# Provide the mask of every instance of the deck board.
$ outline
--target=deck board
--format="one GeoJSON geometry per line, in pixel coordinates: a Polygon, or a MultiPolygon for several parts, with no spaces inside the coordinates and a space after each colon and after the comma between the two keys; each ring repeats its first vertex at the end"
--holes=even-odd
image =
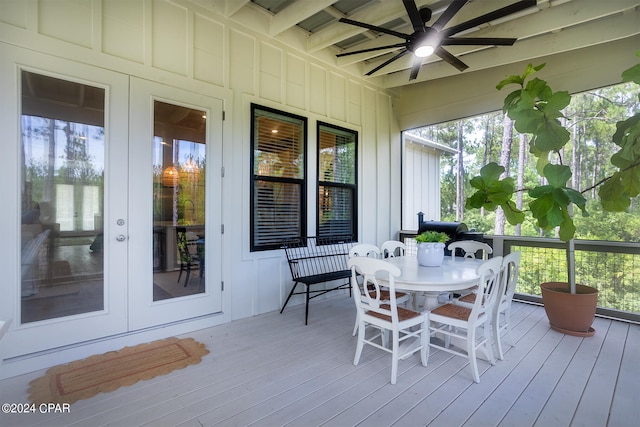
{"type": "Polygon", "coordinates": [[[612,322],[605,337],[604,341],[586,385],[584,393],[576,411],[573,421],[574,425],[606,425],[609,410],[615,389],[616,381],[618,377],[627,329],[622,323],[612,322]]]}
{"type": "Polygon", "coordinates": [[[640,418],[640,409],[638,389],[638,384],[640,381],[640,364],[638,360],[640,353],[640,328],[633,327],[628,329],[624,344],[624,351],[618,376],[613,400],[609,414],[608,425],[615,426],[637,425],[640,418]]]}
{"type": "MultiPolygon", "coordinates": [[[[416,356],[400,362],[397,385],[390,385],[390,355],[372,348],[365,348],[358,366],[352,365],[356,339],[351,335],[355,314],[352,300],[344,295],[312,302],[309,325],[304,326],[304,305],[288,307],[284,313],[273,312],[194,332],[190,336],[206,344],[210,352],[199,364],[74,403],[70,414],[0,415],[0,425],[21,426],[136,426],[140,425],[159,426],[341,426],[364,425],[387,426],[550,426],[591,425],[632,426],[639,420],[640,366],[637,362],[640,349],[640,325],[599,318],[594,323],[596,335],[590,338],[570,337],[551,330],[542,307],[515,302],[512,315],[514,346],[505,345],[505,359],[494,366],[480,360],[481,383],[473,383],[466,359],[432,349],[427,367],[423,367],[416,356]]],[[[44,372],[37,372],[0,381],[0,399],[4,402],[26,402],[28,382],[44,372]]]]}
{"type": "Polygon", "coordinates": [[[569,364],[558,380],[556,387],[550,396],[534,425],[538,426],[563,425],[570,425],[577,409],[592,371],[609,328],[611,322],[603,319],[596,319],[593,324],[598,333],[588,339],[573,338],[581,342],[574,354],[566,354],[571,359],[569,364]]]}

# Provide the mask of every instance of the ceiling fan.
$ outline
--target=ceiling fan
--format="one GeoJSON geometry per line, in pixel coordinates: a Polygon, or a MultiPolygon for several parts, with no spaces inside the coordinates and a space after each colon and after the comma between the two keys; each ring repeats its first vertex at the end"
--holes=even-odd
{"type": "Polygon", "coordinates": [[[395,36],[406,40],[401,43],[337,54],[338,57],[392,48],[403,48],[398,54],[366,73],[366,75],[371,75],[396,60],[410,53],[415,55],[410,75],[410,80],[415,80],[422,64],[422,59],[434,53],[442,59],[462,72],[468,67],[465,63],[443,48],[443,46],[462,45],[487,45],[510,46],[516,42],[517,38],[485,38],[451,37],[458,33],[494,20],[498,19],[536,5],[536,0],[523,0],[445,29],[446,25],[461,8],[466,4],[469,0],[453,0],[447,8],[430,27],[425,24],[431,19],[432,13],[430,8],[425,6],[418,10],[414,0],[402,0],[414,30],[413,34],[407,34],[368,24],[344,18],[338,19],[341,22],[395,36]]]}

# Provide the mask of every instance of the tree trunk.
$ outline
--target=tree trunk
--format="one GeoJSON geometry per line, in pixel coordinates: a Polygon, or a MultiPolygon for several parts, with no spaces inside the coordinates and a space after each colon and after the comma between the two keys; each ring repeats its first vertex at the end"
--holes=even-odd
{"type": "MultiPolygon", "coordinates": [[[[526,152],[527,154],[528,138],[526,134],[520,134],[519,142],[518,161],[517,182],[517,186],[516,201],[516,207],[521,210],[523,206],[523,192],[519,190],[521,190],[524,185],[524,176],[525,164],[527,159],[526,152]]],[[[521,233],[521,224],[518,224],[515,228],[515,235],[520,237],[521,233]]]]}
{"type": "MultiPolygon", "coordinates": [[[[502,180],[509,175],[509,166],[511,154],[511,148],[513,137],[513,122],[505,113],[503,121],[503,139],[500,159],[500,163],[505,169],[504,173],[500,176],[502,180]]],[[[498,208],[496,211],[494,233],[497,235],[503,235],[505,226],[505,217],[502,209],[498,208]]]]}
{"type": "Polygon", "coordinates": [[[456,221],[464,221],[464,206],[465,202],[464,191],[464,180],[463,147],[463,122],[461,119],[458,123],[458,130],[457,147],[458,153],[457,172],[456,215],[456,221]]]}

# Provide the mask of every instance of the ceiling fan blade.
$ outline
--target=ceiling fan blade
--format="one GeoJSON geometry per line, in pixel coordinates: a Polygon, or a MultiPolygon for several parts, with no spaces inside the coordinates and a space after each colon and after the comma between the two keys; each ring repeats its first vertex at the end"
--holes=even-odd
{"type": "Polygon", "coordinates": [[[453,17],[469,0],[454,0],[448,7],[440,16],[431,27],[437,30],[437,31],[441,31],[444,27],[453,17]]]}
{"type": "Polygon", "coordinates": [[[407,43],[398,43],[400,44],[389,45],[371,48],[365,49],[349,52],[336,54],[337,57],[341,57],[345,56],[374,51],[388,49],[392,48],[407,47],[407,43]]]}
{"type": "Polygon", "coordinates": [[[450,36],[462,31],[475,27],[494,20],[502,18],[509,15],[536,5],[537,4],[537,0],[522,0],[518,2],[478,17],[460,24],[441,31],[442,36],[450,36]]]}
{"type": "Polygon", "coordinates": [[[408,15],[411,21],[414,31],[424,31],[424,22],[423,22],[419,11],[416,5],[414,0],[402,0],[408,15]]]}
{"type": "Polygon", "coordinates": [[[462,72],[468,68],[468,65],[467,65],[452,54],[440,46],[435,50],[435,54],[441,58],[446,62],[453,66],[462,72]]]}
{"type": "Polygon", "coordinates": [[[507,46],[511,46],[518,40],[515,38],[446,38],[441,41],[441,45],[446,46],[451,46],[456,45],[460,46],[471,45],[486,45],[507,46]]]}
{"type": "Polygon", "coordinates": [[[423,58],[415,56],[414,55],[413,63],[411,71],[409,81],[414,80],[416,79],[422,65],[422,60],[423,58]]]}
{"type": "Polygon", "coordinates": [[[408,40],[410,39],[410,36],[406,34],[384,28],[356,21],[351,20],[347,18],[340,18],[339,21],[348,24],[371,30],[380,32],[408,40]]]}
{"type": "Polygon", "coordinates": [[[410,52],[407,48],[390,59],[366,73],[365,75],[369,76],[381,69],[392,62],[396,60],[409,53],[410,52]]]}

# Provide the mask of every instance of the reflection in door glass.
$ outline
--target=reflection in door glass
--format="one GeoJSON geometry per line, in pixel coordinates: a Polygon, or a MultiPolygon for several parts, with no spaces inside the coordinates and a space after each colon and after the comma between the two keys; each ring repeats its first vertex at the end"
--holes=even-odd
{"type": "Polygon", "coordinates": [[[21,128],[21,177],[21,324],[100,310],[104,308],[104,275],[102,241],[105,143],[104,134],[104,111],[105,93],[104,89],[29,72],[21,71],[21,97],[22,105],[21,128]]]}
{"type": "Polygon", "coordinates": [[[205,292],[205,193],[206,171],[206,112],[155,100],[154,107],[153,170],[153,266],[154,270],[153,299],[155,301],[201,293],[205,292]]]}

